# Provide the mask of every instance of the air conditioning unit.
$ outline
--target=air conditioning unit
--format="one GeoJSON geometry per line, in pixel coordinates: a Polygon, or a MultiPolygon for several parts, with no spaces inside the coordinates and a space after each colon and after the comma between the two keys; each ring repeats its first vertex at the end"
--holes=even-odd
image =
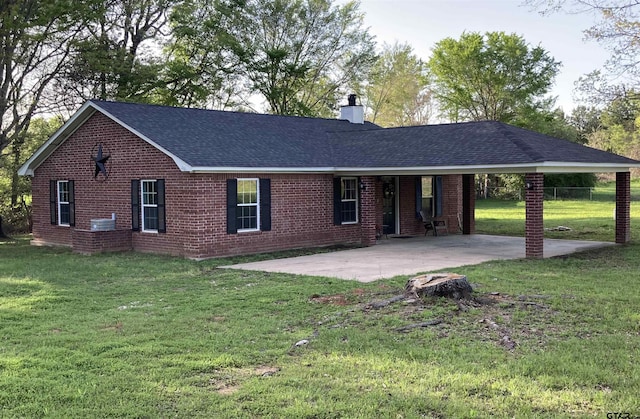
{"type": "Polygon", "coordinates": [[[91,231],[110,231],[115,230],[115,226],[116,220],[114,219],[91,219],[91,231]]]}

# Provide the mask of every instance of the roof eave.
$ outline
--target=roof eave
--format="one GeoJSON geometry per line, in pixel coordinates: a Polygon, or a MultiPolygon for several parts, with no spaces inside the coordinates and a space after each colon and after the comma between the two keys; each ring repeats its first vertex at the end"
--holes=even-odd
{"type": "Polygon", "coordinates": [[[334,173],[336,169],[333,167],[251,167],[229,166],[212,167],[204,166],[189,166],[188,170],[182,170],[191,173],[272,173],[276,174],[299,173],[311,174],[334,173]]]}
{"type": "Polygon", "coordinates": [[[418,175],[441,174],[466,174],[489,173],[493,174],[510,173],[593,173],[626,172],[633,168],[640,168],[640,164],[606,163],[547,162],[535,163],[500,165],[466,165],[444,166],[418,166],[396,167],[251,167],[229,166],[219,167],[197,166],[187,166],[184,171],[191,173],[271,173],[278,174],[297,173],[316,174],[359,175],[418,175]]]}
{"type": "Polygon", "coordinates": [[[363,175],[426,175],[467,174],[477,174],[481,173],[496,174],[511,173],[515,174],[526,173],[594,173],[627,172],[632,168],[640,168],[640,164],[604,163],[547,162],[534,163],[491,165],[468,165],[434,166],[396,167],[341,167],[335,168],[334,174],[363,175]]]}

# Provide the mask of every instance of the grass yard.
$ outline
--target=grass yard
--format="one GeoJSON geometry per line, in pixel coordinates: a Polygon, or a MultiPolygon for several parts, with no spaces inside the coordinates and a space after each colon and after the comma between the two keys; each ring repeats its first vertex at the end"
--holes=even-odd
{"type": "MultiPolygon", "coordinates": [[[[335,418],[608,417],[607,412],[623,412],[640,418],[640,244],[609,248],[566,258],[493,262],[456,269],[476,285],[477,300],[461,304],[447,300],[403,301],[375,310],[366,305],[401,293],[407,276],[365,284],[334,279],[217,269],[235,260],[193,261],[134,253],[78,256],[65,249],[29,247],[27,238],[0,243],[0,417],[80,417],[335,418]],[[442,321],[437,325],[400,332],[399,327],[435,319],[442,321]]],[[[547,221],[551,225],[569,225],[580,238],[603,239],[608,209],[584,202],[547,221]]],[[[509,217],[509,226],[518,225],[518,205],[478,207],[478,228],[499,227],[498,218],[509,217]]],[[[640,229],[634,212],[633,229],[640,229]]]]}
{"type": "MultiPolygon", "coordinates": [[[[544,202],[544,227],[549,230],[545,232],[545,238],[605,241],[615,241],[615,222],[614,217],[615,201],[552,200],[544,202]],[[569,227],[572,231],[552,231],[559,226],[569,227]]],[[[508,201],[489,199],[476,201],[476,233],[518,236],[524,236],[525,220],[525,201],[508,201]]],[[[634,241],[640,240],[640,201],[631,203],[631,223],[632,237],[634,241]]]]}

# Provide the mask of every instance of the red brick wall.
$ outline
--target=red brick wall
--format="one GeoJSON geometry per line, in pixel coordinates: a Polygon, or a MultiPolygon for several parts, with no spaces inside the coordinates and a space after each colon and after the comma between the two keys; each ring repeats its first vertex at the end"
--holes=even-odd
{"type": "Polygon", "coordinates": [[[462,191],[462,175],[445,175],[443,178],[443,214],[442,218],[445,219],[449,233],[455,233],[459,232],[458,225],[458,219],[461,218],[463,210],[462,191]]]}
{"type": "MultiPolygon", "coordinates": [[[[179,171],[172,159],[102,115],[97,113],[90,118],[41,165],[36,169],[33,181],[33,235],[36,243],[46,243],[72,245],[72,234],[74,227],[63,227],[50,224],[49,202],[49,180],[73,180],[75,188],[75,229],[90,230],[90,219],[111,218],[112,213],[116,214],[116,230],[131,230],[131,214],[130,183],[132,179],[150,179],[165,178],[168,185],[166,198],[173,205],[167,205],[167,219],[178,219],[185,208],[184,202],[179,198],[188,186],[188,177],[179,171]],[[101,174],[94,180],[94,163],[91,158],[98,144],[103,145],[103,152],[111,155],[107,163],[110,175],[106,180],[101,174]]],[[[134,249],[175,254],[183,254],[184,233],[173,226],[166,234],[144,233],[134,233],[132,239],[134,249]]]]}
{"type": "Polygon", "coordinates": [[[273,251],[294,248],[310,247],[346,243],[362,243],[362,224],[334,226],[333,221],[333,175],[297,174],[234,174],[221,174],[193,175],[193,183],[198,191],[196,217],[197,221],[190,226],[184,226],[193,238],[188,256],[197,258],[273,251]],[[241,178],[271,178],[271,202],[272,226],[271,231],[241,232],[236,234],[226,234],[226,179],[241,178]]]}
{"type": "Polygon", "coordinates": [[[541,173],[527,173],[525,176],[525,182],[531,184],[531,187],[526,190],[526,204],[525,239],[526,257],[531,258],[543,258],[544,235],[543,218],[543,187],[544,175],[541,173]]]}
{"type": "MultiPolygon", "coordinates": [[[[111,213],[116,213],[116,230],[130,230],[131,223],[130,183],[132,179],[165,179],[167,234],[139,232],[132,232],[132,246],[134,250],[179,255],[196,258],[271,251],[293,248],[346,243],[371,243],[371,238],[376,236],[371,215],[367,215],[365,230],[361,224],[338,226],[333,225],[333,176],[309,174],[190,174],[180,172],[172,159],[102,115],[97,113],[88,120],[37,169],[33,181],[34,243],[73,245],[73,227],[51,226],[49,211],[49,180],[74,180],[75,192],[76,229],[89,231],[91,218],[111,218],[111,213]],[[272,231],[250,233],[226,234],[226,178],[254,177],[271,179],[272,211],[272,231]],[[95,180],[92,156],[98,143],[112,156],[108,162],[109,176],[105,181],[101,175],[95,180]]],[[[363,213],[370,214],[370,200],[363,213]]],[[[371,186],[373,177],[364,180],[371,186]]]]}
{"type": "Polygon", "coordinates": [[[627,243],[631,240],[630,217],[630,202],[631,198],[630,193],[630,172],[616,172],[616,229],[615,242],[622,244],[627,243]]]}

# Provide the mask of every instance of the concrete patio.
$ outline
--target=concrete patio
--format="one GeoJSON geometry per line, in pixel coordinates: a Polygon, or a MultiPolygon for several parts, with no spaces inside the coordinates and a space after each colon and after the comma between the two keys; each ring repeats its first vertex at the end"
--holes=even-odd
{"type": "MultiPolygon", "coordinates": [[[[401,237],[392,237],[380,240],[376,246],[297,257],[225,266],[224,268],[285,273],[336,278],[366,282],[402,275],[413,275],[420,273],[475,264],[493,260],[519,259],[525,257],[525,238],[519,237],[477,235],[464,235],[401,237]]],[[[553,257],[596,248],[615,245],[615,243],[571,240],[544,239],[544,258],[553,257]]]]}

